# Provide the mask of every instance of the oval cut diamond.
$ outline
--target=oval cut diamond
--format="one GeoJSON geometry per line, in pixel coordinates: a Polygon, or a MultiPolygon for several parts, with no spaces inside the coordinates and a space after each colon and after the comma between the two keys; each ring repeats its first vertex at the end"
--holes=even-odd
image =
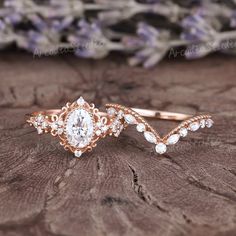
{"type": "Polygon", "coordinates": [[[87,111],[83,109],[76,109],[72,111],[71,111],[68,116],[66,126],[66,134],[68,142],[70,145],[78,148],[82,148],[86,146],[90,143],[93,136],[94,127],[93,120],[88,111],[87,111]]]}

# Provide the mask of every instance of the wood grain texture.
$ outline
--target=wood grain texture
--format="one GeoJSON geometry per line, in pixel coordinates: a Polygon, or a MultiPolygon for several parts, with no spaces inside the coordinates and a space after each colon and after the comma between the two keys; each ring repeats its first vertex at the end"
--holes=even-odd
{"type": "MultiPolygon", "coordinates": [[[[213,56],[198,61],[166,60],[153,70],[148,71],[141,68],[129,68],[122,58],[111,57],[102,61],[86,61],[70,56],[35,58],[27,54],[5,52],[0,56],[0,235],[9,236],[98,236],[103,235],[114,236],[125,235],[129,236],[156,235],[173,236],[206,235],[211,236],[236,235],[236,95],[236,59],[232,57],[223,57],[213,56]],[[24,124],[24,114],[41,108],[62,106],[65,102],[74,100],[80,95],[102,107],[107,102],[115,102],[130,106],[135,106],[191,113],[209,112],[213,114],[215,121],[214,128],[195,133],[171,147],[166,155],[156,156],[152,148],[132,128],[124,132],[118,139],[108,138],[102,140],[94,151],[79,159],[75,159],[58,144],[58,140],[46,135],[38,136],[33,129],[24,124]]],[[[151,124],[163,134],[175,127],[176,123],[159,121],[151,124]]]]}

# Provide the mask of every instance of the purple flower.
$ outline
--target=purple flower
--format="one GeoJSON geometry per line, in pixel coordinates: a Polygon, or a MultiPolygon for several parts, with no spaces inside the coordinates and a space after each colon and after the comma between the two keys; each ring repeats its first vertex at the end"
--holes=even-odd
{"type": "Polygon", "coordinates": [[[138,26],[137,33],[139,37],[140,42],[138,43],[141,45],[139,49],[135,54],[135,56],[130,58],[128,62],[132,65],[144,64],[142,65],[146,68],[148,68],[152,67],[156,64],[164,57],[169,48],[169,34],[165,31],[160,31],[157,29],[144,23],[139,23],[138,26]]]}
{"type": "Polygon", "coordinates": [[[4,21],[0,19],[0,32],[5,30],[6,29],[6,25],[4,21]]]}
{"type": "Polygon", "coordinates": [[[98,23],[94,23],[96,22],[90,24],[84,20],[81,20],[78,25],[79,27],[78,31],[74,35],[70,35],[68,38],[69,42],[76,48],[75,53],[78,56],[88,58],[92,58],[96,59],[105,57],[109,52],[109,46],[110,42],[104,35],[98,23]]]}
{"type": "Polygon", "coordinates": [[[7,14],[4,18],[5,22],[11,25],[15,25],[21,22],[23,18],[24,17],[20,14],[15,12],[16,13],[7,14]]]}
{"type": "Polygon", "coordinates": [[[68,16],[63,18],[55,19],[44,19],[38,15],[36,14],[32,14],[34,15],[30,15],[29,18],[34,26],[35,26],[37,30],[42,31],[40,32],[46,31],[50,32],[51,31],[59,33],[60,32],[64,30],[69,28],[72,23],[74,19],[72,16],[68,16]]]}
{"type": "Polygon", "coordinates": [[[218,33],[207,19],[204,14],[204,11],[198,11],[198,12],[185,18],[182,22],[182,26],[184,30],[185,31],[181,34],[181,38],[187,41],[189,41],[190,45],[186,48],[185,54],[186,58],[191,59],[199,58],[205,56],[213,51],[218,47],[220,42],[218,39],[218,33]]]}
{"type": "Polygon", "coordinates": [[[206,41],[214,38],[216,33],[215,29],[213,28],[209,22],[205,19],[203,15],[199,12],[199,13],[192,15],[188,16],[182,20],[181,25],[184,31],[181,35],[181,38],[188,41],[206,41]]]}
{"type": "Polygon", "coordinates": [[[46,36],[39,32],[32,30],[31,30],[21,35],[21,40],[18,40],[17,42],[18,46],[34,53],[41,54],[46,52],[47,51],[52,50],[52,48],[51,44],[49,40],[46,36]]]}
{"type": "Polygon", "coordinates": [[[231,22],[230,23],[231,27],[236,28],[236,11],[234,11],[231,17],[231,22]]]}

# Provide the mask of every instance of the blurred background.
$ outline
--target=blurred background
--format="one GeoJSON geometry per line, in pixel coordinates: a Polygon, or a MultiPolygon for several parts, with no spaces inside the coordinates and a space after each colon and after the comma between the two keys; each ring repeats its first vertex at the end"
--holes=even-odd
{"type": "Polygon", "coordinates": [[[177,1],[145,0],[141,1],[133,0],[120,0],[116,1],[102,0],[87,1],[71,0],[46,0],[42,1],[30,0],[6,0],[1,2],[0,9],[0,45],[2,49],[17,48],[30,52],[36,57],[41,57],[72,53],[78,57],[97,59],[105,58],[111,53],[115,52],[124,56],[130,66],[142,65],[146,68],[154,67],[165,57],[173,59],[179,56],[189,59],[201,58],[213,52],[236,54],[236,0],[223,1],[217,0],[187,0],[177,1]]]}

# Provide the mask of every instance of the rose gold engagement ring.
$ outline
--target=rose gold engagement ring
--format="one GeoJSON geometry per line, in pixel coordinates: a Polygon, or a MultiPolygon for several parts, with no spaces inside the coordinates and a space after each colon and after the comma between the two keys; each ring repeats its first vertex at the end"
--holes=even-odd
{"type": "Polygon", "coordinates": [[[107,136],[113,136],[118,137],[122,131],[130,125],[135,125],[138,132],[143,133],[145,139],[150,143],[155,144],[155,149],[158,154],[164,154],[167,150],[167,146],[176,144],[181,137],[186,137],[189,131],[194,132],[201,128],[209,128],[213,125],[213,121],[210,115],[202,115],[194,116],[185,114],[161,111],[157,111],[137,108],[128,108],[124,106],[116,104],[106,104],[106,112],[101,112],[92,104],[87,103],[81,96],[77,101],[70,103],[58,110],[49,110],[34,112],[27,116],[27,122],[37,129],[38,134],[49,133],[53,136],[59,137],[61,146],[64,146],[64,149],[73,152],[76,157],[79,157],[87,151],[91,151],[97,144],[98,140],[107,136]],[[150,118],[163,119],[167,120],[182,121],[178,126],[165,136],[161,137],[158,133],[144,118],[150,118]]]}

